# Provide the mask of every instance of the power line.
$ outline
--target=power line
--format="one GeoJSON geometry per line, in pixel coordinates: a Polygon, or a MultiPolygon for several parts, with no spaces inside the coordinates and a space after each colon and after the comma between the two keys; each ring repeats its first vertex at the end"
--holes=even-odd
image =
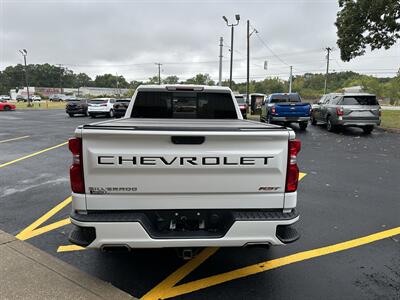
{"type": "Polygon", "coordinates": [[[265,47],[268,51],[270,51],[273,56],[277,59],[284,64],[288,66],[291,66],[286,62],[273,51],[266,43],[261,37],[259,34],[260,33],[256,31],[256,33],[255,31],[257,37],[260,41],[265,47]]]}

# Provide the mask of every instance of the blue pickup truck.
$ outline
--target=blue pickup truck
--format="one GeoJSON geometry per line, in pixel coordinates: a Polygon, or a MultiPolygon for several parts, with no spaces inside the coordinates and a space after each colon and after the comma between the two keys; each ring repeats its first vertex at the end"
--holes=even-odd
{"type": "Polygon", "coordinates": [[[305,130],[307,126],[310,119],[311,106],[309,103],[305,103],[301,102],[301,96],[297,93],[274,93],[269,95],[263,103],[261,110],[260,119],[261,122],[276,123],[282,123],[286,125],[290,123],[299,123],[300,129],[305,130]]]}

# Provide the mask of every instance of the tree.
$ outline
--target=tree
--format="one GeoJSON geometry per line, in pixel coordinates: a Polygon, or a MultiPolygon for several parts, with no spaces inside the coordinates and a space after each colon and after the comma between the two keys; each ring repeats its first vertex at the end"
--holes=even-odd
{"type": "Polygon", "coordinates": [[[92,80],[87,74],[83,73],[80,73],[76,75],[76,86],[79,87],[89,87],[93,85],[93,81],[92,80]]]}
{"type": "Polygon", "coordinates": [[[137,87],[143,84],[143,82],[142,81],[138,81],[134,80],[129,83],[129,88],[133,90],[133,91],[136,90],[137,87]]]}
{"type": "Polygon", "coordinates": [[[202,73],[198,74],[195,77],[187,79],[185,82],[186,84],[190,84],[207,85],[215,85],[215,82],[211,79],[210,75],[206,73],[204,74],[200,74],[202,73]]]}
{"type": "Polygon", "coordinates": [[[148,79],[150,80],[149,81],[145,83],[148,84],[159,84],[159,78],[158,76],[154,76],[148,79]]]}
{"type": "Polygon", "coordinates": [[[162,80],[163,84],[177,84],[179,82],[179,78],[177,76],[173,75],[171,76],[169,76],[162,80]]]}
{"type": "Polygon", "coordinates": [[[123,76],[115,76],[111,74],[106,74],[102,75],[99,75],[95,77],[94,83],[96,87],[101,87],[116,88],[118,84],[119,89],[120,88],[128,88],[129,84],[128,83],[123,76]]]}
{"type": "Polygon", "coordinates": [[[368,44],[372,50],[383,48],[387,49],[394,45],[400,37],[400,0],[339,0],[339,5],[342,9],[338,12],[335,24],[337,28],[338,41],[337,42],[341,52],[341,59],[344,61],[349,61],[353,58],[363,55],[368,44]]]}

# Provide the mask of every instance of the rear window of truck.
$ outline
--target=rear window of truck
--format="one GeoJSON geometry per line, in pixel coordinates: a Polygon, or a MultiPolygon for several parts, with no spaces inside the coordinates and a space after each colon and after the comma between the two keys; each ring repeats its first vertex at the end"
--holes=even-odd
{"type": "Polygon", "coordinates": [[[378,105],[378,103],[376,97],[377,96],[344,96],[341,105],[378,105]]]}
{"type": "Polygon", "coordinates": [[[242,96],[235,96],[236,100],[238,104],[245,104],[246,102],[244,97],[242,96]]]}
{"type": "Polygon", "coordinates": [[[198,119],[237,119],[237,115],[231,94],[227,93],[218,93],[196,92],[189,91],[175,92],[165,92],[139,91],[136,97],[132,111],[131,118],[175,118],[198,119]]]}
{"type": "Polygon", "coordinates": [[[270,99],[270,103],[277,103],[294,102],[301,102],[300,96],[296,94],[292,94],[290,95],[272,95],[270,99]]]}

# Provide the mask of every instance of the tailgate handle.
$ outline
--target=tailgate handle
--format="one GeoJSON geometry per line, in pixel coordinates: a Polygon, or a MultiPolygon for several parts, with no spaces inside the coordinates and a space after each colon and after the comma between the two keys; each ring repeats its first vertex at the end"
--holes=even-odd
{"type": "Polygon", "coordinates": [[[171,139],[172,143],[177,144],[198,145],[204,143],[205,139],[205,137],[203,136],[171,136],[171,139]]]}

